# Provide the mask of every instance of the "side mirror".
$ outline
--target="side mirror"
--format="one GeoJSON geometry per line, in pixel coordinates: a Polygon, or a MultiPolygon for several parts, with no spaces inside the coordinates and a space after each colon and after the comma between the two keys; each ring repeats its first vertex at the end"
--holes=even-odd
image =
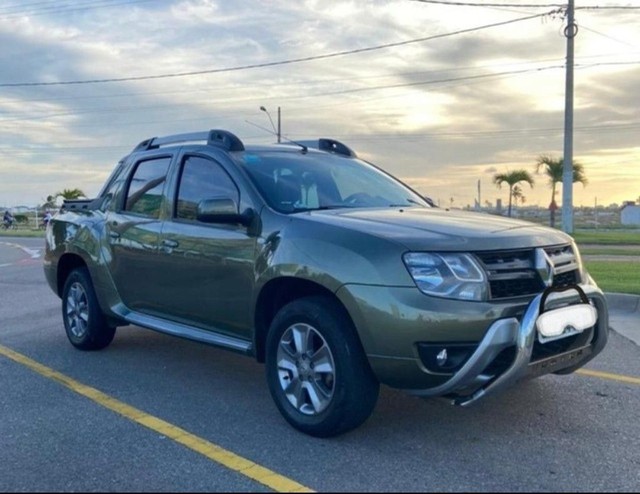
{"type": "Polygon", "coordinates": [[[254,212],[251,208],[241,214],[237,204],[232,198],[224,198],[204,199],[198,203],[196,220],[207,223],[240,224],[247,226],[250,224],[254,216],[254,212]]]}

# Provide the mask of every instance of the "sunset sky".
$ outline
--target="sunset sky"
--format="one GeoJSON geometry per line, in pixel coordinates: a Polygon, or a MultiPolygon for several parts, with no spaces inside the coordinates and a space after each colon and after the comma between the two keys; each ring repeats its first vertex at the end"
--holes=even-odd
{"type": "MultiPolygon", "coordinates": [[[[96,194],[117,161],[143,140],[155,136],[218,128],[229,129],[248,143],[275,142],[268,116],[258,108],[266,107],[275,123],[280,106],[282,134],[291,140],[334,137],[438,202],[455,207],[473,205],[480,181],[481,201],[508,200],[506,187],[499,189],[491,182],[494,174],[523,168],[533,173],[539,155],[563,156],[566,43],[562,2],[535,0],[420,1],[220,0],[90,0],[58,1],[7,0],[0,3],[0,207],[35,206],[63,188],[80,188],[89,196],[96,194]]],[[[583,164],[589,184],[574,186],[574,205],[605,205],[640,198],[640,0],[576,0],[574,151],[574,159],[583,164]]],[[[552,195],[544,176],[534,174],[535,186],[522,185],[527,204],[547,207],[552,195]]]]}

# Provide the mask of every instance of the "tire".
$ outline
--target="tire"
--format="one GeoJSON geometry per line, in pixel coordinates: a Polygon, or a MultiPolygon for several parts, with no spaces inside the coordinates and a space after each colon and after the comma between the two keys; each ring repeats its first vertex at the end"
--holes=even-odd
{"type": "Polygon", "coordinates": [[[291,426],[302,432],[315,437],[333,437],[352,430],[364,423],[372,413],[378,398],[379,384],[370,367],[354,328],[346,312],[338,303],[326,297],[305,297],[285,305],[276,315],[269,329],[266,346],[266,373],[269,389],[278,409],[291,426]]]}
{"type": "Polygon", "coordinates": [[[112,341],[115,335],[116,328],[109,325],[99,306],[89,273],[86,268],[77,268],[70,273],[64,285],[62,296],[62,314],[67,337],[74,347],[84,350],[99,350],[108,346],[112,341]]]}

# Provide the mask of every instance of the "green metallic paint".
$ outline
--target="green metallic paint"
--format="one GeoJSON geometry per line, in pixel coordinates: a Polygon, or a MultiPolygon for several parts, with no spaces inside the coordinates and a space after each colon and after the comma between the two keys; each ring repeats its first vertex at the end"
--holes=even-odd
{"type": "MultiPolygon", "coordinates": [[[[314,290],[334,294],[347,310],[374,371],[380,381],[398,388],[425,388],[441,384],[447,377],[430,374],[422,365],[415,350],[417,342],[479,342],[495,319],[521,315],[532,297],[504,302],[466,302],[427,296],[419,291],[401,259],[405,251],[471,251],[528,248],[569,243],[571,239],[562,232],[507,218],[424,208],[383,208],[320,210],[286,215],[268,208],[243,174],[222,151],[184,145],[173,158],[166,184],[160,218],[150,219],[120,212],[125,187],[119,185],[106,211],[68,211],[54,217],[44,260],[46,280],[59,295],[58,264],[67,256],[76,256],[88,266],[102,310],[112,318],[126,318],[132,311],[173,321],[256,344],[258,359],[262,342],[253,340],[258,327],[258,341],[265,336],[269,318],[255,312],[258,300],[286,301],[296,297],[301,286],[305,295],[314,290]],[[255,218],[251,225],[219,225],[171,220],[179,159],[186,152],[201,152],[215,157],[239,185],[241,211],[254,210],[255,218]],[[266,293],[275,287],[284,293],[266,293]]],[[[135,160],[150,154],[138,153],[129,158],[121,173],[128,173],[135,160]]]]}

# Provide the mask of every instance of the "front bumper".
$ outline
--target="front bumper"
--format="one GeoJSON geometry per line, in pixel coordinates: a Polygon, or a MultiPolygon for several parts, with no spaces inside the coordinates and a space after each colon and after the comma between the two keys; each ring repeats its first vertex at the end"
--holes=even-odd
{"type": "MultiPolygon", "coordinates": [[[[508,387],[522,379],[552,373],[568,373],[582,366],[598,354],[605,346],[608,334],[608,311],[605,295],[594,285],[579,285],[598,312],[595,326],[575,335],[548,343],[538,341],[536,322],[540,314],[541,294],[533,299],[480,303],[453,301],[426,296],[416,289],[397,287],[377,287],[352,285],[343,287],[338,293],[352,318],[373,371],[381,383],[422,397],[441,396],[452,398],[458,405],[469,405],[488,395],[508,387]],[[439,348],[470,348],[461,364],[449,370],[437,371],[419,351],[423,345],[439,348]]],[[[546,309],[579,302],[576,292],[556,293],[548,300],[546,309]]]]}
{"type": "MultiPolygon", "coordinates": [[[[598,354],[606,344],[608,336],[608,312],[605,296],[600,290],[592,286],[581,286],[598,312],[598,318],[590,341],[576,348],[535,360],[531,357],[537,335],[536,322],[540,313],[541,294],[535,297],[529,304],[521,320],[514,317],[496,320],[490,327],[475,351],[460,369],[444,383],[428,389],[407,389],[409,393],[420,396],[451,396],[455,405],[468,406],[489,395],[510,387],[520,380],[555,372],[570,372],[582,366],[598,354]],[[503,350],[515,346],[515,356],[509,366],[496,376],[486,375],[484,371],[503,350]],[[467,390],[473,390],[467,395],[467,390]]],[[[553,304],[561,304],[575,298],[568,295],[553,298],[553,304]]]]}

